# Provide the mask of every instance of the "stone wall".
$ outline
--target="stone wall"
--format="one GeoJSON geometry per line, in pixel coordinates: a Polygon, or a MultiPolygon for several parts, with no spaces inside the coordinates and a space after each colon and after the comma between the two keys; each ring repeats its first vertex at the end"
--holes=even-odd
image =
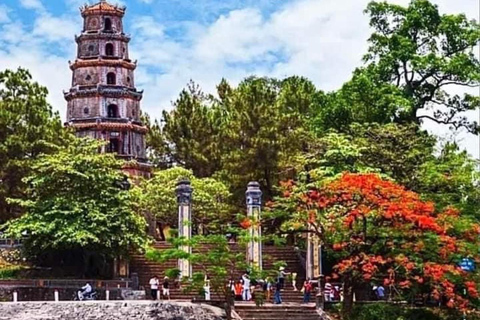
{"type": "Polygon", "coordinates": [[[153,302],[143,301],[121,302],[113,302],[95,301],[93,302],[46,302],[6,303],[0,303],[0,320],[28,320],[32,319],[41,320],[51,320],[55,319],[70,320],[86,319],[93,320],[120,320],[124,319],[135,320],[218,320],[225,319],[224,314],[221,309],[205,305],[199,305],[186,302],[153,302]]]}

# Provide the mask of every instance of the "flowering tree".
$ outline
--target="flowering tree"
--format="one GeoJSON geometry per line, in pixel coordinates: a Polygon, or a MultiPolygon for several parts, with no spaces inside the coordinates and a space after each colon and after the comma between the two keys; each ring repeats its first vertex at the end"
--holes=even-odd
{"type": "Polygon", "coordinates": [[[283,196],[272,204],[273,210],[287,212],[290,217],[288,221],[289,228],[314,233],[321,239],[328,253],[334,255],[337,263],[334,268],[336,275],[342,278],[345,286],[344,311],[347,315],[351,311],[354,290],[363,284],[373,281],[383,281],[384,285],[392,285],[401,290],[417,290],[417,292],[430,293],[432,297],[437,299],[446,298],[448,307],[464,309],[476,303],[478,298],[477,274],[463,272],[458,265],[461,259],[468,256],[478,261],[480,227],[469,218],[461,216],[458,211],[450,207],[441,212],[437,212],[433,203],[421,201],[419,195],[375,174],[357,174],[345,173],[339,177],[329,181],[321,186],[307,190],[302,186],[290,181],[282,183],[283,196]]]}

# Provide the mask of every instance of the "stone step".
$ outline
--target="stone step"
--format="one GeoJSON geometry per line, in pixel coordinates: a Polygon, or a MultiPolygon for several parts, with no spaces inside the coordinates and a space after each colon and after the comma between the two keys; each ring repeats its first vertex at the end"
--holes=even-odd
{"type": "Polygon", "coordinates": [[[308,320],[321,319],[315,308],[314,303],[306,304],[283,304],[279,305],[267,304],[258,307],[252,304],[240,303],[235,305],[235,310],[243,320],[276,320],[280,319],[297,320],[308,320]]]}
{"type": "MultiPolygon", "coordinates": [[[[264,259],[263,264],[265,270],[274,271],[274,261],[285,261],[287,272],[295,272],[298,274],[297,279],[297,287],[300,287],[303,282],[304,276],[304,271],[296,254],[292,247],[283,247],[263,246],[264,259]]],[[[132,254],[130,262],[130,273],[134,272],[138,274],[140,286],[149,289],[148,283],[150,278],[154,275],[161,277],[165,275],[166,270],[176,268],[177,264],[177,260],[172,260],[161,263],[149,260],[143,254],[132,254]]],[[[290,301],[301,302],[303,298],[302,293],[291,291],[292,293],[282,292],[283,300],[290,301]]],[[[171,297],[176,299],[178,297],[187,298],[196,296],[195,294],[177,293],[172,287],[171,292],[171,297]]],[[[164,250],[172,247],[170,244],[163,242],[157,242],[152,246],[158,250],[164,250]]],[[[232,251],[244,250],[234,244],[231,244],[232,251]]],[[[200,253],[204,252],[208,252],[209,248],[206,246],[196,251],[200,253]]],[[[291,283],[287,280],[285,288],[291,288],[291,283]]],[[[238,277],[239,279],[244,270],[238,270],[238,277]]],[[[193,266],[194,271],[199,269],[193,266]]]]}

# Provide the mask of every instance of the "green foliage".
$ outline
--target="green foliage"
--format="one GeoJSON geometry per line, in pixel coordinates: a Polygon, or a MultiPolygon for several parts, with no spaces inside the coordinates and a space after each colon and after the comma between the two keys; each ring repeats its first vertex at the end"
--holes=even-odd
{"type": "Polygon", "coordinates": [[[146,142],[147,150],[146,150],[149,161],[157,168],[164,169],[168,168],[172,164],[167,154],[168,148],[167,144],[166,144],[162,128],[156,119],[152,123],[149,115],[145,113],[142,116],[142,121],[148,130],[145,137],[146,142]]]}
{"type": "MultiPolygon", "coordinates": [[[[463,315],[458,312],[447,312],[447,310],[443,310],[423,308],[412,308],[405,305],[399,305],[384,303],[370,303],[366,304],[357,304],[348,320],[425,320],[453,320],[462,319],[463,315]]],[[[468,320],[476,320],[480,318],[474,314],[468,314],[466,318],[468,320]]]]}
{"type": "Polygon", "coordinates": [[[134,192],[137,204],[140,210],[145,210],[155,215],[158,220],[171,226],[178,226],[178,208],[175,190],[177,182],[182,178],[186,178],[190,179],[193,190],[194,213],[192,216],[194,226],[203,228],[203,232],[207,233],[212,232],[217,232],[223,228],[226,228],[228,223],[232,221],[231,211],[231,207],[227,204],[230,196],[228,189],[223,183],[211,178],[198,178],[193,175],[192,171],[179,167],[174,167],[169,169],[156,171],[151,179],[142,182],[138,187],[134,187],[134,192]]]}
{"type": "Polygon", "coordinates": [[[292,169],[292,162],[298,153],[307,148],[307,142],[311,136],[310,129],[316,111],[323,96],[321,92],[318,92],[311,82],[304,78],[296,77],[287,78],[281,81],[275,79],[250,77],[241,82],[238,87],[231,90],[231,95],[217,106],[224,115],[220,133],[220,138],[222,142],[222,171],[217,175],[230,184],[236,203],[242,203],[245,187],[249,181],[256,180],[260,182],[266,199],[270,199],[274,193],[273,188],[281,177],[291,174],[292,169]]]}
{"type": "Polygon", "coordinates": [[[408,109],[410,105],[410,101],[404,96],[403,92],[394,85],[386,82],[382,80],[374,68],[370,67],[355,69],[352,79],[344,84],[340,90],[331,93],[327,95],[326,101],[316,116],[314,121],[317,134],[322,134],[322,131],[328,129],[335,129],[341,131],[347,130],[352,123],[374,123],[383,124],[390,123],[395,119],[395,115],[401,110],[408,109]]]}
{"type": "Polygon", "coordinates": [[[474,49],[480,39],[480,27],[477,22],[468,20],[464,14],[439,14],[438,7],[427,0],[412,0],[408,7],[384,2],[371,2],[365,12],[370,15],[370,25],[375,31],[369,39],[370,46],[365,58],[368,65],[385,83],[394,85],[402,91],[404,97],[410,99],[410,107],[406,109],[404,104],[395,112],[396,121],[420,123],[424,118],[456,128],[463,127],[477,133],[477,124],[469,121],[461,113],[467,110],[473,110],[480,105],[480,97],[466,94],[462,96],[449,94],[446,89],[451,86],[474,87],[479,86],[480,76],[480,63],[477,58],[474,49]],[[423,112],[435,106],[433,115],[423,112]]]}
{"type": "Polygon", "coordinates": [[[391,124],[381,125],[375,123],[367,125],[352,125],[349,129],[349,134],[352,138],[353,144],[357,146],[361,151],[361,155],[359,158],[362,167],[367,167],[376,168],[379,172],[389,176],[399,183],[418,192],[416,186],[420,177],[420,166],[426,162],[432,160],[436,139],[421,129],[416,124],[404,125],[391,124]]]}
{"type": "MultiPolygon", "coordinates": [[[[228,231],[238,234],[238,244],[234,246],[230,245],[224,235],[200,235],[194,236],[189,240],[182,238],[171,239],[175,248],[160,251],[153,249],[147,251],[147,257],[155,261],[163,262],[173,259],[184,259],[189,261],[192,265],[194,272],[190,279],[182,278],[182,284],[187,292],[198,292],[202,294],[206,279],[209,278],[210,290],[221,295],[225,301],[225,310],[227,315],[227,319],[231,319],[231,310],[234,302],[230,288],[227,285],[229,281],[238,277],[238,270],[247,270],[246,257],[246,239],[244,231],[237,229],[232,229],[228,231]],[[192,247],[192,253],[185,252],[183,249],[186,244],[192,247]]],[[[251,278],[255,278],[256,274],[252,269],[251,278]]]]}
{"type": "Polygon", "coordinates": [[[27,199],[9,199],[9,201],[23,207],[26,213],[20,217],[5,224],[7,237],[21,238],[24,233],[28,234],[23,243],[26,252],[32,255],[55,251],[79,249],[114,256],[127,252],[128,248],[143,246],[146,239],[144,218],[132,211],[130,192],[120,189],[118,184],[123,178],[121,171],[121,163],[111,154],[99,154],[98,149],[102,144],[96,141],[71,137],[68,146],[59,147],[56,153],[41,156],[32,166],[32,174],[23,180],[29,186],[27,190],[27,199]]]}
{"type": "MultiPolygon", "coordinates": [[[[385,319],[394,320],[408,320],[403,317],[405,312],[403,308],[395,305],[384,303],[376,303],[374,304],[362,304],[356,305],[353,311],[351,317],[347,320],[387,320],[385,319]]],[[[424,319],[428,320],[428,318],[424,319]]]]}
{"type": "Polygon", "coordinates": [[[202,177],[206,177],[210,176],[219,169],[219,160],[218,147],[219,141],[215,139],[217,135],[217,127],[215,123],[214,112],[210,107],[211,99],[203,94],[198,86],[191,81],[187,88],[181,92],[179,97],[174,103],[174,108],[171,112],[163,111],[163,118],[164,125],[163,130],[163,136],[167,146],[166,153],[170,165],[173,164],[179,165],[192,170],[195,176],[202,177]]]}
{"type": "Polygon", "coordinates": [[[31,173],[32,162],[41,154],[50,153],[55,150],[53,144],[60,144],[65,135],[58,113],[53,113],[52,108],[46,101],[48,90],[32,80],[31,75],[23,68],[16,71],[7,70],[0,73],[0,223],[19,215],[23,211],[14,203],[7,203],[6,199],[10,197],[18,198],[24,195],[26,186],[21,180],[31,173]]]}
{"type": "Polygon", "coordinates": [[[0,266],[0,279],[13,279],[18,278],[19,274],[24,268],[23,266],[14,265],[10,265],[8,266],[0,266]]]}
{"type": "Polygon", "coordinates": [[[443,147],[438,156],[432,157],[428,161],[421,163],[418,169],[419,174],[418,183],[415,188],[418,192],[422,193],[425,198],[433,201],[441,208],[451,205],[461,210],[462,213],[479,218],[480,214],[478,206],[480,202],[480,191],[478,187],[478,183],[480,179],[478,168],[478,162],[471,158],[466,151],[460,151],[458,146],[454,143],[447,143],[443,147]]]}
{"type": "Polygon", "coordinates": [[[247,183],[252,180],[259,180],[262,185],[266,199],[273,195],[273,187],[281,176],[287,175],[295,169],[293,164],[298,153],[307,148],[314,122],[314,116],[324,99],[324,95],[316,89],[312,82],[300,77],[292,77],[281,80],[251,77],[244,80],[236,87],[232,87],[223,79],[217,87],[217,98],[203,94],[197,85],[190,83],[175,102],[173,111],[163,113],[164,128],[159,128],[158,123],[151,125],[152,130],[147,141],[152,158],[163,168],[176,164],[191,170],[196,177],[215,177],[228,184],[233,195],[230,202],[243,205],[243,196],[247,183]]]}

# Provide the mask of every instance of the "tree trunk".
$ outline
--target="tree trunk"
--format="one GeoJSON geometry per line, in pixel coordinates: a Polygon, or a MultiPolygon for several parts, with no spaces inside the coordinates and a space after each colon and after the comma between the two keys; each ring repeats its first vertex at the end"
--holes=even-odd
{"type": "Polygon", "coordinates": [[[344,285],[343,292],[344,298],[342,308],[342,318],[345,319],[349,319],[353,309],[353,301],[354,289],[352,281],[348,278],[347,277],[344,281],[344,285]]]}
{"type": "Polygon", "coordinates": [[[228,289],[228,291],[226,297],[225,308],[226,318],[227,320],[231,320],[232,318],[232,306],[234,305],[234,301],[232,296],[228,289]]]}

